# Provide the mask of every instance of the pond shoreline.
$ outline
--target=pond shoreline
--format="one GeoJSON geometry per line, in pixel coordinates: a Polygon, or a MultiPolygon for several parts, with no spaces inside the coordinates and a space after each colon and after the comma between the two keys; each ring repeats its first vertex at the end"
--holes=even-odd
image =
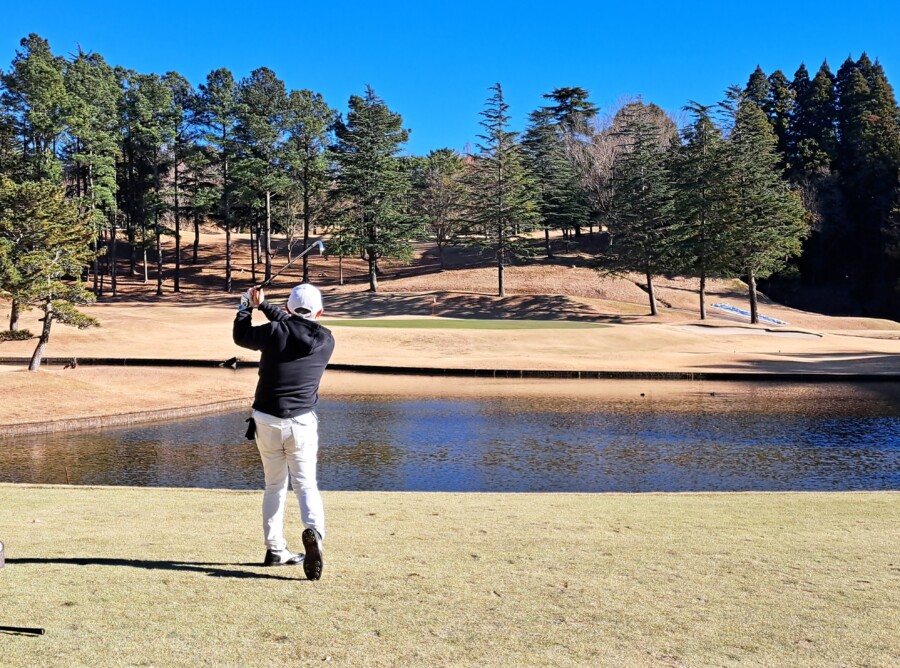
{"type": "MultiPolygon", "coordinates": [[[[841,372],[721,371],[665,371],[489,368],[375,365],[335,363],[328,366],[328,370],[370,374],[395,375],[538,379],[661,380],[767,382],[815,383],[828,382],[900,382],[900,373],[890,371],[875,373],[841,372]]],[[[258,368],[258,362],[233,358],[227,361],[202,359],[156,358],[103,358],[81,357],[76,359],[78,366],[220,368],[228,368],[233,370],[258,368]]],[[[42,360],[42,366],[67,366],[74,360],[70,357],[49,357],[42,360]]],[[[12,357],[0,357],[0,365],[28,365],[28,359],[12,357]]]]}
{"type": "Polygon", "coordinates": [[[25,423],[3,425],[3,438],[20,436],[46,434],[62,431],[73,431],[92,430],[113,427],[120,427],[139,424],[180,419],[236,410],[250,407],[253,398],[222,401],[200,405],[103,415],[25,423]]]}

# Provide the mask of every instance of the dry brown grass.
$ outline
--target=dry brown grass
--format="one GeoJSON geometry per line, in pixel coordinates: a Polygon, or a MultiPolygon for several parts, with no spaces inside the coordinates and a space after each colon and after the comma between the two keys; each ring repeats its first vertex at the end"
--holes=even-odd
{"type": "MultiPolygon", "coordinates": [[[[345,259],[345,285],[337,285],[337,258],[311,257],[311,277],[324,288],[327,318],[331,318],[337,343],[334,363],[449,368],[586,370],[590,371],[683,372],[900,373],[900,324],[884,320],[831,318],[765,303],[762,311],[792,323],[785,327],[750,326],[730,316],[712,313],[703,324],[696,316],[696,286],[692,280],[658,278],[659,293],[666,304],[658,317],[651,317],[638,277],[605,277],[588,267],[588,253],[575,253],[507,270],[508,298],[494,297],[496,272],[462,251],[447,261],[458,269],[440,272],[432,247],[420,245],[412,265],[385,262],[380,293],[368,293],[362,261],[345,259]],[[507,331],[341,327],[341,319],[433,317],[439,318],[496,318],[573,320],[614,325],[609,327],[574,330],[535,330],[507,331]]],[[[56,324],[46,355],[61,358],[103,357],[255,360],[257,354],[234,346],[230,332],[237,296],[222,292],[222,234],[206,234],[201,239],[200,263],[192,269],[186,262],[182,293],[173,296],[170,276],[165,283],[166,296],[155,297],[155,283],[127,276],[125,261],[120,264],[120,297],[107,296],[86,310],[100,321],[101,328],[81,331],[56,324]]],[[[0,403],[0,424],[107,414],[199,404],[252,396],[255,376],[212,371],[111,368],[106,370],[81,367],[75,372],[49,368],[31,376],[0,366],[0,390],[9,399],[0,403]]],[[[738,283],[712,281],[709,303],[720,300],[746,306],[746,292],[738,283]]],[[[237,234],[235,291],[250,285],[248,238],[237,234]]],[[[34,348],[34,340],[0,342],[0,356],[29,358],[34,348]]],[[[278,302],[299,278],[299,268],[291,267],[268,294],[278,302]]],[[[25,313],[22,326],[39,332],[38,312],[25,313]]],[[[287,256],[282,247],[274,262],[277,270],[287,256]]],[[[8,305],[0,303],[0,320],[8,317],[8,305]]],[[[388,392],[394,380],[384,379],[381,386],[388,392]]]]}

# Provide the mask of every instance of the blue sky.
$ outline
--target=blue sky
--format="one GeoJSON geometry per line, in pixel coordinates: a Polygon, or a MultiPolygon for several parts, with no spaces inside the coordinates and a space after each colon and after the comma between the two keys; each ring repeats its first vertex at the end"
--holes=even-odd
{"type": "Polygon", "coordinates": [[[96,1],[87,6],[69,1],[5,2],[0,23],[0,68],[8,68],[22,37],[33,31],[48,39],[56,54],[70,54],[80,48],[102,54],[108,62],[144,72],[178,71],[197,86],[213,68],[227,67],[240,79],[257,67],[269,66],[290,88],[320,91],[330,105],[345,113],[350,94],[361,94],[369,83],[411,131],[407,152],[421,154],[445,146],[461,150],[476,141],[481,111],[492,83],[502,83],[515,130],[523,129],[528,113],[545,103],[541,95],[561,85],[588,88],[595,103],[608,110],[624,98],[638,96],[676,114],[690,99],[707,104],[719,101],[728,85],[743,84],[758,64],[768,73],[780,68],[791,78],[802,61],[814,73],[825,58],[835,72],[848,55],[857,58],[863,50],[881,61],[893,86],[900,86],[900,2],[880,0],[855,5],[828,0],[762,4],[709,2],[555,2],[350,0],[340,3],[294,1],[221,2],[156,0],[151,3],[96,1]]]}

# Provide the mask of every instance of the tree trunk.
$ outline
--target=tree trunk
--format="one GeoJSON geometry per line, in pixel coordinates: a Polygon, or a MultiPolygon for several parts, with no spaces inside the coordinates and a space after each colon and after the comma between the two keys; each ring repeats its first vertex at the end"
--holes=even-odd
{"type": "Polygon", "coordinates": [[[370,292],[377,292],[377,281],[376,258],[374,253],[369,253],[368,260],[370,292]]]}
{"type": "MultiPolygon", "coordinates": [[[[92,243],[92,247],[94,252],[93,263],[93,291],[96,296],[102,296],[102,285],[99,278],[100,270],[99,247],[100,249],[100,231],[94,222],[94,233],[92,243]]],[[[87,178],[91,203],[91,217],[93,222],[94,217],[95,203],[93,183],[93,167],[91,164],[88,168],[87,178]]]]}
{"type": "MultiPolygon", "coordinates": [[[[310,226],[309,197],[308,188],[304,186],[303,201],[304,209],[303,246],[304,250],[308,247],[310,226]]],[[[302,259],[303,261],[302,270],[302,282],[305,283],[309,282],[308,267],[308,255],[304,255],[302,259]]]]}
{"type": "Polygon", "coordinates": [[[163,259],[161,243],[161,231],[157,213],[156,226],[156,233],[157,277],[157,290],[156,292],[157,296],[163,296],[162,281],[163,283],[163,259]]]}
{"type": "Polygon", "coordinates": [[[15,332],[19,331],[19,319],[20,311],[18,299],[12,298],[10,307],[11,307],[9,326],[9,332],[15,332]]]}
{"type": "Polygon", "coordinates": [[[552,252],[549,234],[549,228],[545,228],[545,246],[546,250],[547,258],[553,258],[553,254],[552,252]]]}
{"type": "Polygon", "coordinates": [[[502,261],[498,261],[498,295],[501,297],[505,297],[504,272],[505,267],[502,261]]]}
{"type": "Polygon", "coordinates": [[[344,283],[343,268],[343,254],[339,254],[339,285],[343,285],[344,283]]]}
{"type": "Polygon", "coordinates": [[[232,290],[232,246],[230,221],[226,218],[225,224],[226,238],[226,260],[225,283],[225,291],[229,294],[232,290]]]}
{"type": "Polygon", "coordinates": [[[251,223],[250,228],[250,250],[251,256],[250,260],[251,274],[251,278],[254,285],[257,285],[257,263],[255,254],[258,250],[258,246],[254,238],[254,231],[255,225],[251,223]]]}
{"type": "Polygon", "coordinates": [[[199,217],[195,215],[194,218],[194,236],[193,247],[192,264],[196,264],[198,261],[199,244],[200,232],[200,228],[199,217]]]}
{"type": "Polygon", "coordinates": [[[108,260],[109,266],[111,290],[113,296],[117,295],[117,215],[114,209],[110,222],[111,228],[109,243],[109,256],[108,260]]]}
{"type": "Polygon", "coordinates": [[[180,219],[179,198],[178,167],[177,156],[174,162],[174,214],[175,248],[175,262],[173,292],[180,293],[181,243],[180,219]]]}
{"type": "Polygon", "coordinates": [[[749,274],[749,290],[751,313],[751,324],[758,324],[758,311],[757,290],[755,273],[752,269],[749,274]]]}
{"type": "Polygon", "coordinates": [[[41,361],[50,337],[50,330],[53,318],[53,310],[52,301],[48,299],[43,308],[45,315],[43,321],[43,327],[39,340],[28,367],[29,371],[38,371],[41,361]]]}
{"type": "Polygon", "coordinates": [[[646,275],[648,292],[650,304],[651,311],[651,315],[654,316],[658,315],[657,305],[655,295],[655,289],[652,280],[652,274],[647,270],[646,275]]]}
{"type": "Polygon", "coordinates": [[[127,238],[129,245],[129,274],[133,277],[136,273],[137,256],[136,241],[137,239],[133,220],[130,213],[126,216],[127,230],[127,238]]]}
{"type": "Polygon", "coordinates": [[[706,276],[704,271],[702,271],[700,277],[699,299],[700,301],[700,319],[705,321],[706,317],[705,294],[706,286],[706,276]]]}
{"type": "Polygon", "coordinates": [[[265,263],[264,276],[267,281],[271,276],[271,261],[272,255],[271,232],[271,192],[266,190],[266,214],[265,237],[264,243],[265,263]]]}
{"type": "MultiPolygon", "coordinates": [[[[224,219],[226,234],[226,257],[225,280],[225,290],[228,294],[232,291],[232,247],[231,232],[230,207],[228,197],[228,158],[223,156],[222,209],[224,219]]],[[[223,128],[223,143],[225,138],[225,132],[223,128]]]]}
{"type": "MultiPolygon", "coordinates": [[[[105,275],[109,270],[109,266],[108,257],[105,257],[102,266],[106,269],[99,271],[99,289],[98,296],[103,296],[105,275]]],[[[105,236],[105,230],[101,233],[98,244],[108,248],[108,242],[105,236]]]]}

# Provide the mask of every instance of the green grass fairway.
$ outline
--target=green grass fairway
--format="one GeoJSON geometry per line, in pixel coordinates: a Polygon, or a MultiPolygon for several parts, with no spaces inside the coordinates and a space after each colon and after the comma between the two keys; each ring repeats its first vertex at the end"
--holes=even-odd
{"type": "MultiPolygon", "coordinates": [[[[7,545],[7,565],[0,572],[0,625],[46,627],[44,637],[0,633],[0,663],[4,667],[237,666],[897,666],[900,650],[900,493],[572,494],[324,493],[329,524],[322,581],[305,581],[301,568],[262,569],[260,492],[0,485],[0,537],[7,545]]],[[[294,548],[300,548],[298,512],[292,495],[287,522],[294,548]]]]}
{"type": "Polygon", "coordinates": [[[327,327],[366,327],[389,328],[442,329],[491,329],[508,330],[531,329],[576,329],[609,327],[603,324],[575,321],[511,320],[453,319],[437,318],[423,318],[419,319],[324,319],[320,321],[327,327]]]}

